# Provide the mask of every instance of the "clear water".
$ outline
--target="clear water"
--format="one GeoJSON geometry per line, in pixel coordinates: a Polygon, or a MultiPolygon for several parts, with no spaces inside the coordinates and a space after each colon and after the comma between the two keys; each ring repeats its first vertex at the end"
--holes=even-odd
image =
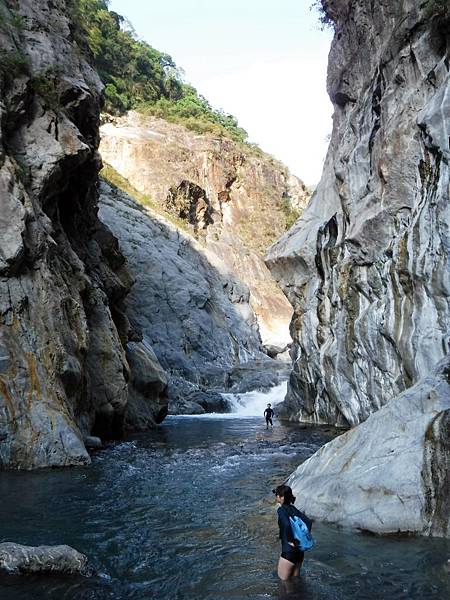
{"type": "Polygon", "coordinates": [[[96,453],[90,469],[59,470],[36,473],[0,473],[0,541],[9,540],[31,545],[67,543],[88,555],[100,575],[92,578],[70,577],[0,576],[0,600],[146,600],[150,599],[217,600],[300,598],[305,600],[324,599],[450,599],[450,574],[446,569],[450,548],[448,540],[370,537],[317,524],[313,527],[318,546],[306,557],[303,576],[290,588],[278,582],[275,570],[279,552],[275,507],[270,489],[284,480],[294,467],[335,435],[334,430],[275,425],[274,431],[266,431],[263,418],[233,416],[219,417],[171,417],[157,430],[111,446],[96,453]]]}

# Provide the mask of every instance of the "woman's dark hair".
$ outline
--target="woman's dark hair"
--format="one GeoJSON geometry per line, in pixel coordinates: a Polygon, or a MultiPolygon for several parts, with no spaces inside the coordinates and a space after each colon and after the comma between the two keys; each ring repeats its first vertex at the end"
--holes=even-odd
{"type": "Polygon", "coordinates": [[[272,490],[274,494],[279,496],[280,497],[284,498],[284,502],[287,504],[294,504],[296,499],[293,495],[291,487],[290,487],[286,485],[281,485],[272,490]]]}

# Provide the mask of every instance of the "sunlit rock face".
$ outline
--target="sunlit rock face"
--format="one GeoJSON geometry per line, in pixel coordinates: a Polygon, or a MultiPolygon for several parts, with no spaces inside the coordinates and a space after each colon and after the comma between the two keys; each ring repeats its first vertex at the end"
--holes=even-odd
{"type": "Polygon", "coordinates": [[[100,189],[100,205],[99,216],[119,239],[121,250],[127,258],[135,283],[127,298],[128,314],[134,330],[139,332],[147,346],[151,347],[169,376],[168,394],[170,411],[174,413],[202,413],[206,411],[224,411],[229,407],[218,392],[259,387],[277,383],[281,365],[262,352],[261,343],[255,324],[255,317],[250,305],[248,288],[227,270],[223,271],[223,264],[200,243],[152,210],[144,208],[125,193],[103,182],[100,189]]]}
{"type": "MultiPolygon", "coordinates": [[[[82,58],[73,41],[68,8],[64,0],[35,1],[3,2],[0,29],[0,45],[2,52],[2,76],[0,112],[0,468],[31,468],[80,464],[90,462],[82,439],[90,434],[107,438],[119,437],[123,430],[127,412],[128,393],[135,380],[126,356],[136,354],[136,348],[127,347],[131,329],[125,314],[124,299],[133,283],[115,239],[97,217],[97,177],[100,161],[97,153],[101,84],[97,75],[82,58]]],[[[148,422],[163,418],[168,403],[159,397],[165,381],[158,381],[155,404],[148,422]]]]}
{"type": "Polygon", "coordinates": [[[100,149],[103,160],[129,181],[134,188],[148,197],[155,207],[171,215],[209,251],[222,266],[222,271],[228,271],[247,285],[250,291],[250,305],[255,314],[263,344],[274,351],[281,350],[290,342],[289,327],[292,311],[289,303],[276,285],[262,258],[267,246],[284,232],[285,216],[282,209],[291,204],[301,209],[305,206],[308,196],[305,186],[282,165],[267,155],[244,148],[228,139],[196,134],[179,125],[131,112],[125,117],[108,122],[101,127],[101,142],[100,149]]]}
{"type": "Polygon", "coordinates": [[[282,415],[293,420],[354,426],[430,372],[449,351],[450,244],[449,231],[449,148],[450,102],[448,50],[449,11],[444,2],[328,1],[324,3],[335,24],[335,35],[329,59],[328,91],[335,108],[333,133],[321,181],[307,209],[293,228],[272,247],[267,258],[269,266],[295,309],[291,327],[294,343],[292,351],[294,367],[282,415]]]}
{"type": "Polygon", "coordinates": [[[450,537],[450,362],[447,357],[426,377],[370,416],[366,421],[327,444],[297,469],[288,480],[293,489],[297,504],[312,518],[379,534],[408,533],[450,537]]]}

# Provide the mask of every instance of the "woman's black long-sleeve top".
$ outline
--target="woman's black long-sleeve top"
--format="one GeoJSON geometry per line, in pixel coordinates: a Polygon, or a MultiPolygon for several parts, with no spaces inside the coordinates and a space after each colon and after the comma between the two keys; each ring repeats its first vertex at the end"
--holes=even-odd
{"type": "Polygon", "coordinates": [[[293,537],[291,524],[289,518],[296,516],[300,517],[305,523],[311,532],[312,521],[293,505],[288,505],[282,504],[277,510],[278,515],[279,535],[281,542],[281,552],[291,552],[293,549],[294,538],[293,537]]]}

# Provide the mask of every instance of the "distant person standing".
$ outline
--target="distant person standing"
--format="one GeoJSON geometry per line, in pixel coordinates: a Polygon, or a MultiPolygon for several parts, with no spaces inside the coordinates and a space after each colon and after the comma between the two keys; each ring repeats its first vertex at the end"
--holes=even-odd
{"type": "Polygon", "coordinates": [[[272,419],[274,415],[274,412],[272,408],[270,402],[265,410],[264,414],[266,422],[266,429],[269,429],[269,424],[273,429],[273,423],[272,419]]]}

